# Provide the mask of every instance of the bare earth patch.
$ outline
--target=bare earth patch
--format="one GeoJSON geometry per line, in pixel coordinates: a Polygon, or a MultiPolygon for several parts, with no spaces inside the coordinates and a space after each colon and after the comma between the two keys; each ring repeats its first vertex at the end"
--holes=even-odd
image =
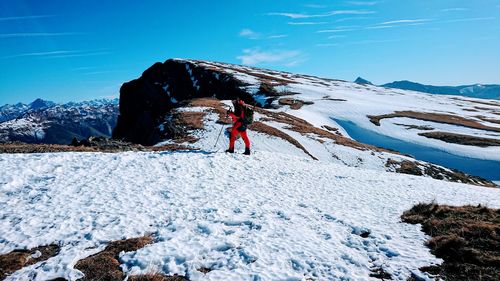
{"type": "Polygon", "coordinates": [[[296,110],[300,109],[303,105],[310,105],[314,103],[310,101],[304,101],[296,99],[288,98],[282,98],[278,100],[278,103],[281,105],[286,105],[290,106],[291,109],[296,110]]]}
{"type": "Polygon", "coordinates": [[[413,175],[420,176],[427,175],[434,179],[441,180],[445,180],[453,182],[457,182],[488,187],[498,187],[497,185],[490,181],[481,178],[476,176],[468,175],[464,173],[457,170],[450,170],[446,169],[430,164],[420,164],[419,162],[407,160],[399,161],[389,158],[387,161],[385,166],[394,169],[394,172],[413,175]]]}
{"type": "Polygon", "coordinates": [[[421,224],[424,232],[432,237],[426,244],[434,255],[445,260],[440,266],[430,266],[419,269],[445,280],[482,280],[487,281],[500,280],[500,210],[487,208],[483,206],[470,206],[456,207],[432,204],[418,204],[401,216],[403,222],[414,224],[421,224]]]}
{"type": "Polygon", "coordinates": [[[481,147],[496,146],[500,146],[500,140],[496,139],[478,137],[466,135],[452,133],[444,132],[428,132],[426,133],[419,133],[419,135],[424,136],[430,138],[441,140],[449,143],[453,143],[465,145],[476,146],[481,147]]]}
{"type": "Polygon", "coordinates": [[[486,105],[500,107],[500,103],[499,102],[491,101],[480,101],[472,100],[457,98],[452,98],[452,99],[460,101],[470,102],[473,103],[486,105]]]}
{"type": "MultiPolygon", "coordinates": [[[[119,256],[120,252],[125,252],[136,251],[154,242],[152,237],[147,236],[143,237],[135,238],[110,242],[104,250],[96,254],[80,260],[76,263],[75,267],[86,275],[80,281],[100,280],[119,281],[124,280],[125,276],[120,267],[119,256]]],[[[143,275],[131,276],[130,275],[129,280],[142,281],[142,280],[155,281],[175,281],[188,280],[180,276],[168,276],[158,273],[152,273],[143,275]]]]}
{"type": "Polygon", "coordinates": [[[456,125],[471,128],[491,131],[496,132],[500,132],[500,128],[496,127],[493,127],[482,124],[477,121],[454,115],[445,114],[437,113],[417,112],[413,111],[396,111],[395,113],[373,116],[368,116],[371,122],[377,126],[380,126],[380,121],[383,119],[388,118],[403,117],[421,120],[456,125]]]}
{"type": "Polygon", "coordinates": [[[435,128],[429,127],[431,126],[421,125],[411,125],[405,124],[395,123],[396,125],[406,127],[407,130],[413,129],[420,130],[432,130],[435,128]]]}
{"type": "Polygon", "coordinates": [[[41,246],[27,250],[15,250],[9,253],[0,255],[0,280],[4,279],[9,275],[18,270],[24,267],[32,265],[39,262],[44,261],[58,254],[60,249],[59,245],[52,244],[45,246],[41,246]]]}
{"type": "Polygon", "coordinates": [[[114,153],[128,151],[166,151],[185,150],[189,148],[183,145],[171,144],[154,147],[150,147],[134,144],[127,143],[122,145],[111,146],[87,145],[66,145],[44,144],[30,144],[18,142],[12,143],[0,143],[0,153],[44,153],[67,152],[97,152],[114,153]]]}
{"type": "Polygon", "coordinates": [[[298,141],[287,134],[273,127],[267,125],[261,122],[256,122],[249,126],[249,129],[266,134],[280,138],[285,140],[303,151],[313,159],[318,160],[317,158],[316,158],[307,151],[298,141]]]}

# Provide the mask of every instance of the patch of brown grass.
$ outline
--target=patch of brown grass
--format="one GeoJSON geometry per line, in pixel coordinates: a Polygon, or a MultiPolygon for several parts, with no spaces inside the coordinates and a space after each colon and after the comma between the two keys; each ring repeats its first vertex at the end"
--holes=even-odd
{"type": "Polygon", "coordinates": [[[178,112],[174,113],[173,118],[175,124],[178,125],[182,126],[189,130],[195,130],[204,129],[204,125],[203,120],[206,114],[205,112],[190,112],[180,111],[182,112],[178,112]]]}
{"type": "Polygon", "coordinates": [[[303,105],[310,105],[314,103],[310,101],[304,101],[296,99],[288,98],[282,98],[278,100],[278,103],[281,105],[286,105],[290,106],[291,109],[296,110],[300,109],[303,105]]]}
{"type": "Polygon", "coordinates": [[[249,129],[266,134],[280,138],[285,140],[303,151],[313,159],[318,160],[317,158],[316,158],[307,151],[298,141],[287,134],[273,127],[267,125],[261,122],[255,122],[249,126],[249,129]]]}
{"type": "Polygon", "coordinates": [[[394,124],[401,126],[406,127],[407,130],[413,129],[422,130],[432,130],[435,129],[429,126],[423,125],[422,126],[416,125],[412,125],[396,123],[394,124]]]}
{"type": "Polygon", "coordinates": [[[76,147],[67,145],[47,144],[30,144],[17,142],[15,143],[0,143],[0,153],[34,153],[57,152],[95,152],[99,150],[94,147],[76,147]]]}
{"type": "Polygon", "coordinates": [[[353,140],[340,135],[335,134],[327,130],[325,130],[316,127],[304,120],[289,114],[282,112],[276,112],[265,110],[260,108],[254,107],[255,111],[267,117],[263,120],[269,120],[278,122],[283,123],[289,125],[288,129],[300,133],[304,135],[312,134],[324,138],[330,139],[336,142],[337,144],[346,146],[361,150],[372,150],[382,152],[388,152],[398,154],[397,152],[391,151],[381,148],[369,145],[363,144],[353,140]]]}
{"type": "Polygon", "coordinates": [[[118,261],[119,253],[123,251],[126,252],[135,251],[153,242],[153,238],[148,236],[129,239],[110,242],[103,251],[78,261],[74,267],[86,275],[80,281],[91,280],[123,280],[125,277],[120,267],[120,262],[118,261]]]}
{"type": "Polygon", "coordinates": [[[187,147],[175,144],[170,144],[157,147],[154,146],[148,147],[136,144],[128,144],[123,146],[111,147],[85,146],[58,145],[54,144],[30,144],[17,142],[15,143],[0,143],[0,153],[45,153],[68,152],[97,152],[114,153],[128,151],[171,151],[188,149],[187,147]]]}
{"type": "Polygon", "coordinates": [[[224,106],[224,105],[220,100],[213,98],[197,98],[199,99],[194,99],[189,101],[188,106],[195,107],[205,107],[210,108],[210,110],[214,113],[218,114],[219,118],[218,122],[220,123],[227,124],[231,124],[231,120],[226,116],[227,114],[227,110],[224,106]]]}
{"type": "MultiPolygon", "coordinates": [[[[101,280],[118,281],[124,280],[125,276],[120,267],[119,256],[120,252],[125,252],[136,251],[154,242],[152,237],[148,236],[115,241],[110,242],[104,250],[96,254],[80,260],[76,263],[75,268],[83,272],[86,275],[79,281],[92,280],[101,280]]],[[[188,281],[185,277],[176,275],[172,276],[168,276],[161,273],[154,272],[152,273],[129,276],[128,280],[135,281],[188,281]]]]}
{"type": "Polygon", "coordinates": [[[212,269],[204,267],[200,268],[198,268],[197,271],[201,272],[205,274],[206,274],[212,271],[212,269]]]}
{"type": "Polygon", "coordinates": [[[454,115],[437,113],[419,112],[411,111],[396,111],[395,113],[373,116],[367,116],[374,125],[379,126],[382,119],[388,118],[403,117],[421,120],[455,125],[477,129],[492,131],[496,132],[500,132],[500,128],[495,127],[487,126],[476,121],[462,117],[454,115]]]}
{"type": "Polygon", "coordinates": [[[500,280],[500,209],[490,209],[480,205],[476,206],[468,206],[456,207],[432,204],[419,204],[404,213],[401,217],[404,222],[415,224],[422,224],[422,230],[432,237],[427,243],[433,254],[445,261],[442,265],[420,269],[448,280],[500,280]]]}
{"type": "Polygon", "coordinates": [[[475,185],[494,188],[498,186],[492,182],[476,176],[468,175],[464,173],[457,170],[450,170],[434,165],[428,163],[426,164],[420,164],[419,162],[407,160],[397,161],[393,159],[389,158],[386,163],[385,167],[391,167],[398,173],[414,175],[420,176],[425,175],[429,176],[434,179],[441,180],[445,180],[449,181],[475,185]]]}
{"type": "Polygon", "coordinates": [[[9,275],[22,268],[48,259],[55,256],[59,253],[60,249],[59,245],[52,244],[45,246],[41,246],[27,250],[15,250],[9,253],[0,255],[0,280],[5,279],[9,275]],[[39,251],[41,255],[38,257],[33,256],[39,251]]]}
{"type": "Polygon", "coordinates": [[[183,276],[176,275],[172,276],[168,276],[158,273],[150,273],[152,274],[133,275],[129,276],[128,280],[133,281],[187,281],[188,279],[183,276]]]}
{"type": "Polygon", "coordinates": [[[473,103],[487,105],[491,106],[495,106],[500,107],[500,103],[499,103],[492,101],[480,101],[472,100],[457,98],[451,98],[455,100],[468,102],[473,103]]]}
{"type": "Polygon", "coordinates": [[[500,140],[496,139],[478,137],[460,134],[451,133],[445,132],[429,132],[425,133],[419,133],[419,135],[424,136],[430,138],[441,140],[450,143],[455,143],[465,145],[482,147],[495,146],[500,146],[500,140]]]}
{"type": "Polygon", "coordinates": [[[491,123],[500,124],[500,120],[496,119],[486,118],[488,117],[482,116],[474,116],[477,118],[483,121],[489,122],[491,123]]]}
{"type": "Polygon", "coordinates": [[[369,276],[375,278],[382,280],[392,280],[392,276],[388,273],[382,268],[381,267],[377,267],[372,269],[371,268],[371,272],[369,276]]]}

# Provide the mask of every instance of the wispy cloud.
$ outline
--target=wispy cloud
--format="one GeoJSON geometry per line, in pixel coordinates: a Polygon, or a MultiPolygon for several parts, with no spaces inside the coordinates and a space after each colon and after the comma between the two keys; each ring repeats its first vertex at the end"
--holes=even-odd
{"type": "Polygon", "coordinates": [[[7,21],[24,20],[32,19],[47,18],[54,17],[54,15],[32,15],[30,16],[18,16],[4,17],[0,17],[0,21],[7,21]]]}
{"type": "Polygon", "coordinates": [[[273,35],[267,36],[267,39],[274,39],[285,38],[289,36],[285,34],[280,34],[278,35],[273,35]]]}
{"type": "Polygon", "coordinates": [[[330,22],[288,22],[288,25],[320,25],[327,24],[330,22]]]}
{"type": "Polygon", "coordinates": [[[87,66],[85,67],[79,67],[73,68],[70,70],[76,72],[81,71],[95,69],[98,67],[91,66],[87,66]]]}
{"type": "Polygon", "coordinates": [[[430,19],[403,19],[401,20],[397,20],[384,22],[377,24],[380,25],[386,25],[403,24],[420,23],[428,22],[432,20],[430,19]]]}
{"type": "Polygon", "coordinates": [[[96,75],[105,74],[119,72],[121,71],[105,70],[103,71],[97,71],[82,73],[82,75],[96,75]]]}
{"type": "Polygon", "coordinates": [[[443,23],[447,23],[464,22],[483,21],[488,20],[493,20],[498,19],[495,17],[478,17],[474,18],[469,18],[455,19],[442,21],[443,23]]]}
{"type": "Polygon", "coordinates": [[[44,57],[43,58],[49,59],[68,58],[79,57],[83,57],[98,56],[112,54],[112,52],[108,51],[97,51],[95,52],[78,53],[72,54],[68,54],[56,55],[44,57]]]}
{"type": "Polygon", "coordinates": [[[256,65],[268,63],[281,63],[285,65],[291,66],[290,63],[294,63],[299,60],[302,53],[296,50],[275,50],[261,51],[258,47],[253,49],[244,49],[242,55],[236,57],[242,64],[247,65],[256,65]]]}
{"type": "Polygon", "coordinates": [[[373,6],[379,3],[379,1],[349,1],[348,3],[352,5],[359,6],[373,6]]]}
{"type": "Polygon", "coordinates": [[[331,11],[326,13],[316,14],[294,13],[289,13],[277,12],[269,13],[266,15],[271,16],[281,16],[290,18],[294,19],[298,19],[317,18],[328,17],[338,15],[357,15],[372,14],[376,13],[374,11],[360,10],[338,10],[334,11],[331,11]]]}
{"type": "Polygon", "coordinates": [[[58,50],[58,51],[38,52],[25,53],[8,56],[1,57],[1,59],[17,58],[22,57],[38,57],[56,55],[64,55],[78,53],[82,51],[70,50],[58,50]]]}
{"type": "Polygon", "coordinates": [[[70,32],[54,33],[42,32],[38,32],[34,33],[6,33],[0,34],[0,38],[22,38],[27,37],[25,38],[32,37],[43,37],[60,36],[79,35],[83,34],[82,33],[70,32]]]}
{"type": "Polygon", "coordinates": [[[272,35],[265,34],[258,32],[256,32],[248,28],[245,28],[239,32],[239,36],[242,37],[253,40],[264,39],[275,39],[288,37],[288,35],[284,34],[270,34],[272,35]]]}
{"type": "Polygon", "coordinates": [[[347,36],[345,35],[341,35],[335,34],[337,35],[331,35],[326,38],[331,39],[345,38],[347,36]]]}
{"type": "MultiPolygon", "coordinates": [[[[22,53],[8,56],[0,57],[0,59],[7,59],[27,57],[31,57],[47,59],[56,58],[73,57],[92,56],[110,54],[110,50],[104,49],[98,50],[60,50],[52,51],[38,52],[22,53]]],[[[74,71],[79,70],[84,70],[89,68],[82,68],[78,69],[74,69],[74,71]]]]}
{"type": "Polygon", "coordinates": [[[367,45],[384,43],[388,43],[400,41],[402,40],[392,39],[384,39],[382,40],[364,40],[351,42],[347,42],[346,45],[367,45]]]}
{"type": "Polygon", "coordinates": [[[386,29],[396,27],[393,25],[378,25],[376,26],[371,26],[365,28],[367,29],[386,29]]]}
{"type": "Polygon", "coordinates": [[[339,23],[342,22],[356,20],[371,19],[370,17],[346,17],[348,18],[343,18],[335,20],[335,22],[339,23]]]}
{"type": "Polygon", "coordinates": [[[337,43],[328,43],[316,44],[317,47],[328,47],[343,46],[362,45],[369,45],[385,43],[389,43],[398,41],[402,41],[401,40],[385,39],[383,40],[365,40],[349,42],[337,43]]]}
{"type": "Polygon", "coordinates": [[[338,43],[321,43],[314,45],[317,47],[331,47],[340,46],[340,44],[338,43]]]}
{"type": "Polygon", "coordinates": [[[306,4],[303,6],[310,8],[324,8],[328,7],[326,5],[314,4],[306,4]]]}
{"type": "Polygon", "coordinates": [[[443,9],[440,11],[445,12],[453,12],[466,11],[470,10],[467,8],[446,8],[448,9],[443,9]]]}
{"type": "Polygon", "coordinates": [[[354,31],[358,29],[352,28],[334,28],[336,29],[332,29],[320,30],[316,31],[316,33],[334,33],[345,32],[354,31]]]}
{"type": "Polygon", "coordinates": [[[261,34],[254,31],[250,29],[246,28],[240,31],[239,36],[254,40],[260,38],[261,36],[261,34]]]}

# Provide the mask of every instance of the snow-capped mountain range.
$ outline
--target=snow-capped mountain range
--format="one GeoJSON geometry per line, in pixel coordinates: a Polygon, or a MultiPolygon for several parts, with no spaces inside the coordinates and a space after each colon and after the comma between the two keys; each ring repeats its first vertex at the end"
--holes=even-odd
{"type": "Polygon", "coordinates": [[[86,138],[90,136],[105,136],[110,137],[113,129],[115,125],[118,112],[118,99],[102,99],[80,102],[71,102],[63,104],[57,104],[53,102],[37,99],[29,104],[20,103],[12,105],[5,105],[0,108],[0,142],[19,141],[29,143],[44,143],[69,144],[74,137],[79,139],[86,138]]]}
{"type": "MultiPolygon", "coordinates": [[[[396,81],[389,83],[381,85],[382,87],[406,90],[410,90],[420,92],[434,94],[450,95],[454,95],[470,97],[474,98],[493,99],[500,100],[500,85],[490,84],[478,84],[458,86],[439,86],[427,85],[410,81],[404,80],[402,81],[396,81]]],[[[358,76],[354,83],[362,84],[366,84],[373,85],[371,82],[358,76]]]]}

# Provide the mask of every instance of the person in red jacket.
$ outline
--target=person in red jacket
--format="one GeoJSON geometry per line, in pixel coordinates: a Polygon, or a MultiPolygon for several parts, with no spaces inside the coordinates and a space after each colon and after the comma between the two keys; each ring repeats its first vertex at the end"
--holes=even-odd
{"type": "Polygon", "coordinates": [[[234,112],[228,109],[228,115],[232,118],[233,124],[230,136],[230,144],[229,149],[225,151],[229,153],[234,153],[234,147],[235,141],[238,135],[240,135],[244,141],[245,145],[245,150],[244,155],[250,155],[250,141],[246,132],[247,126],[244,122],[244,116],[245,112],[244,108],[245,104],[243,100],[237,99],[232,101],[234,108],[234,112]]]}

